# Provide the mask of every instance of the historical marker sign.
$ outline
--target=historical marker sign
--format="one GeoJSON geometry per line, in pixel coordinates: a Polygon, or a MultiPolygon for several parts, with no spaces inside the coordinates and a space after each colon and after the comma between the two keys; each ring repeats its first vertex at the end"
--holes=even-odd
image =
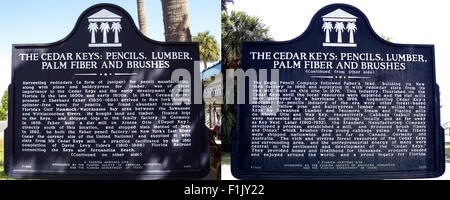
{"type": "Polygon", "coordinates": [[[9,176],[15,178],[86,178],[93,179],[112,178],[139,179],[162,178],[202,178],[209,170],[209,159],[207,133],[204,124],[204,112],[202,103],[189,103],[193,97],[187,98],[181,104],[172,102],[171,95],[175,86],[183,91],[189,91],[194,85],[194,81],[172,78],[172,72],[178,69],[182,69],[194,77],[194,61],[199,59],[198,43],[167,43],[152,41],[139,32],[129,14],[121,8],[110,4],[99,4],[88,9],[80,16],[74,29],[66,39],[50,44],[13,44],[12,57],[12,83],[9,89],[9,122],[5,141],[6,153],[6,171],[9,176]]]}
{"type": "Polygon", "coordinates": [[[251,80],[246,82],[246,104],[238,105],[237,122],[236,131],[233,136],[232,171],[237,178],[250,179],[296,179],[303,178],[312,179],[335,178],[407,178],[440,176],[444,170],[443,130],[440,126],[439,103],[439,93],[435,78],[434,45],[417,45],[395,44],[386,41],[375,34],[364,14],[352,6],[341,4],[334,4],[323,8],[314,16],[306,32],[297,38],[287,42],[248,42],[243,44],[242,67],[244,71],[253,70],[260,74],[258,80],[251,80]],[[268,79],[263,75],[266,70],[268,79]],[[274,81],[278,75],[279,82],[274,81]]]}

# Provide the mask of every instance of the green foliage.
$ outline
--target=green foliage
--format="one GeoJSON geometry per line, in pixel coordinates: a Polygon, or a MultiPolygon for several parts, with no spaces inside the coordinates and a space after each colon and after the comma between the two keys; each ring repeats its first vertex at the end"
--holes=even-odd
{"type": "MultiPolygon", "coordinates": [[[[241,67],[241,61],[242,43],[246,41],[267,41],[272,39],[269,33],[269,29],[259,18],[248,15],[244,12],[240,11],[230,11],[232,13],[222,12],[221,16],[222,32],[221,34],[222,38],[222,74],[226,74],[226,69],[236,69],[241,67]]],[[[224,104],[222,108],[222,150],[226,152],[231,150],[231,140],[232,130],[236,122],[236,104],[224,104]]],[[[237,94],[236,88],[235,87],[234,96],[236,98],[237,94]]],[[[223,103],[227,102],[224,95],[223,103]]],[[[225,86],[223,89],[223,94],[225,94],[225,86]]]]}
{"type": "Polygon", "coordinates": [[[223,65],[234,69],[240,67],[241,52],[242,46],[243,41],[267,41],[272,39],[269,33],[269,29],[259,18],[248,15],[244,12],[240,11],[233,11],[229,14],[222,11],[221,25],[222,23],[222,61],[223,65]]]}
{"type": "Polygon", "coordinates": [[[227,5],[227,0],[221,0],[221,10],[226,12],[227,10],[226,3],[227,5]]]}
{"type": "Polygon", "coordinates": [[[5,172],[4,173],[4,169],[3,165],[0,165],[0,180],[10,180],[9,176],[8,178],[7,176],[5,172]]]}
{"type": "MultiPolygon", "coordinates": [[[[246,41],[267,41],[272,39],[269,33],[269,28],[257,17],[250,16],[243,12],[230,11],[232,13],[223,12],[221,17],[222,31],[221,35],[222,37],[222,74],[226,74],[226,69],[236,69],[241,67],[241,61],[242,43],[246,41]]],[[[236,104],[224,104],[222,108],[222,150],[226,152],[231,150],[231,140],[232,130],[236,122],[236,104]]],[[[234,98],[237,96],[236,86],[235,84],[234,98]]],[[[222,102],[226,103],[226,94],[222,102]]],[[[223,90],[223,94],[225,94],[226,89],[224,86],[223,90]]],[[[223,76],[224,80],[227,77],[223,76]]],[[[236,98],[234,102],[236,103],[236,98]]]]}
{"type": "Polygon", "coordinates": [[[1,100],[0,111],[0,121],[3,121],[7,119],[8,102],[8,90],[6,90],[3,95],[1,100]]]}
{"type": "MultiPolygon", "coordinates": [[[[5,179],[9,180],[12,178],[7,177],[4,171],[4,142],[3,138],[0,138],[0,180],[5,180],[5,179]]],[[[6,120],[6,115],[8,107],[8,90],[6,90],[3,95],[1,100],[0,111],[0,116],[1,120],[6,120]]]]}
{"type": "Polygon", "coordinates": [[[3,139],[0,138],[0,167],[3,167],[4,163],[4,148],[3,141],[4,143],[3,139]]]}
{"type": "Polygon", "coordinates": [[[0,109],[0,121],[5,121],[7,118],[7,111],[5,109],[1,108],[0,109]]]}
{"type": "Polygon", "coordinates": [[[232,130],[235,125],[236,121],[236,104],[223,104],[222,117],[222,150],[226,152],[231,152],[232,130]]]}
{"type": "Polygon", "coordinates": [[[3,140],[0,140],[0,180],[10,179],[11,178],[7,177],[4,171],[4,155],[3,140]]]}
{"type": "Polygon", "coordinates": [[[221,164],[224,165],[230,165],[231,163],[231,156],[229,152],[222,152],[221,157],[221,164]]]}
{"type": "Polygon", "coordinates": [[[219,48],[217,42],[213,36],[209,34],[209,31],[204,31],[206,32],[201,32],[197,34],[198,35],[193,37],[193,41],[199,43],[199,47],[200,59],[204,62],[205,68],[208,67],[206,66],[207,62],[211,62],[218,61],[220,58],[219,48]]]}
{"type": "Polygon", "coordinates": [[[234,0],[221,0],[221,7],[222,11],[227,12],[227,4],[230,3],[234,4],[234,0]]]}

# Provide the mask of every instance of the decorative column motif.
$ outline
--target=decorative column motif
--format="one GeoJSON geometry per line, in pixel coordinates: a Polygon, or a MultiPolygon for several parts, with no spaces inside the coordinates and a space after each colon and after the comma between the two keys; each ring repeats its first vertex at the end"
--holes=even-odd
{"type": "Polygon", "coordinates": [[[357,29],[357,28],[354,22],[350,22],[348,23],[347,24],[346,29],[349,33],[350,34],[349,43],[354,43],[354,33],[357,29]]]}
{"type": "Polygon", "coordinates": [[[108,43],[107,40],[107,33],[109,32],[110,28],[109,24],[106,22],[102,22],[100,26],[100,30],[102,31],[103,35],[103,43],[108,43]]]}
{"type": "Polygon", "coordinates": [[[97,23],[93,22],[92,22],[88,24],[90,25],[89,26],[88,29],[90,33],[91,31],[91,41],[92,45],[94,43],[96,43],[95,33],[96,33],[99,27],[98,27],[97,23]]]}
{"type": "Polygon", "coordinates": [[[334,27],[334,28],[338,34],[337,39],[337,43],[342,43],[342,33],[345,28],[344,23],[340,22],[337,22],[334,27]]]}
{"type": "Polygon", "coordinates": [[[122,28],[120,24],[121,23],[115,22],[114,22],[111,27],[112,31],[113,29],[114,35],[114,43],[119,43],[119,37],[118,33],[120,32],[122,28]]]}
{"type": "Polygon", "coordinates": [[[89,27],[88,25],[88,30],[91,34],[91,41],[88,47],[120,47],[123,45],[119,41],[119,33],[122,29],[120,22],[122,17],[111,12],[105,9],[99,11],[88,17],[89,27]],[[96,33],[99,28],[102,33],[102,43],[96,43],[96,33]],[[108,42],[108,33],[114,32],[114,42],[112,43],[108,42]],[[99,27],[97,23],[101,24],[99,27]]]}
{"type": "Polygon", "coordinates": [[[324,22],[323,26],[322,27],[322,28],[326,34],[325,43],[330,43],[330,32],[333,28],[333,26],[331,22],[324,22]]]}
{"type": "Polygon", "coordinates": [[[341,47],[356,47],[355,39],[354,34],[357,30],[356,23],[357,17],[350,14],[346,12],[341,9],[336,9],[336,10],[326,15],[322,16],[324,23],[322,29],[325,33],[325,41],[322,46],[341,47]],[[342,33],[346,30],[349,33],[348,42],[344,42],[342,33]],[[336,33],[336,41],[332,43],[330,35],[333,31],[333,28],[336,33]]]}

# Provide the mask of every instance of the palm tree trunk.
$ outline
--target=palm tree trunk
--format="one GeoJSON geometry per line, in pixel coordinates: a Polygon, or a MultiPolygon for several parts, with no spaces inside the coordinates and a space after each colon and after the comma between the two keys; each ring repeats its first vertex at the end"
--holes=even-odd
{"type": "Polygon", "coordinates": [[[190,30],[188,10],[188,0],[161,0],[162,4],[163,14],[163,18],[165,34],[165,40],[168,41],[189,42],[192,41],[190,30]]]}
{"type": "Polygon", "coordinates": [[[204,65],[204,69],[207,69],[207,61],[205,60],[203,61],[204,65]]]}
{"type": "Polygon", "coordinates": [[[329,32],[331,31],[327,30],[326,31],[326,41],[324,42],[329,43],[330,43],[330,36],[329,32]]]}
{"type": "Polygon", "coordinates": [[[145,4],[145,0],[137,0],[138,18],[139,26],[141,33],[147,36],[147,28],[146,15],[145,4]]]}

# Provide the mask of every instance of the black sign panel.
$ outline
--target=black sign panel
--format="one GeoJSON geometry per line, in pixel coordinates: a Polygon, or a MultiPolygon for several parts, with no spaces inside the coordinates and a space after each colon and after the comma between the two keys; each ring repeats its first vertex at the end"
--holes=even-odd
{"type": "Polygon", "coordinates": [[[171,93],[184,95],[197,84],[194,80],[194,61],[199,60],[198,43],[167,43],[150,40],[140,33],[129,14],[120,7],[109,4],[99,4],[88,9],[80,16],[74,29],[66,39],[50,44],[14,44],[12,51],[12,83],[9,88],[9,122],[5,140],[6,173],[13,178],[101,179],[119,179],[202,178],[209,172],[209,159],[207,133],[204,123],[204,111],[202,102],[194,104],[193,95],[187,97],[181,103],[172,101],[171,93]],[[192,78],[174,76],[174,70],[181,70],[188,73],[192,78]]]}
{"type": "Polygon", "coordinates": [[[246,103],[238,105],[237,124],[233,137],[232,170],[235,177],[245,179],[323,179],[360,178],[364,179],[438,177],[444,172],[444,151],[443,130],[440,126],[439,101],[439,93],[435,78],[434,45],[411,45],[390,43],[377,36],[365,15],[355,7],[342,4],[333,4],[323,8],[314,16],[307,30],[299,37],[290,41],[280,42],[248,42],[243,45],[242,66],[246,76],[259,73],[258,80],[247,78],[245,95],[246,103]]]}

